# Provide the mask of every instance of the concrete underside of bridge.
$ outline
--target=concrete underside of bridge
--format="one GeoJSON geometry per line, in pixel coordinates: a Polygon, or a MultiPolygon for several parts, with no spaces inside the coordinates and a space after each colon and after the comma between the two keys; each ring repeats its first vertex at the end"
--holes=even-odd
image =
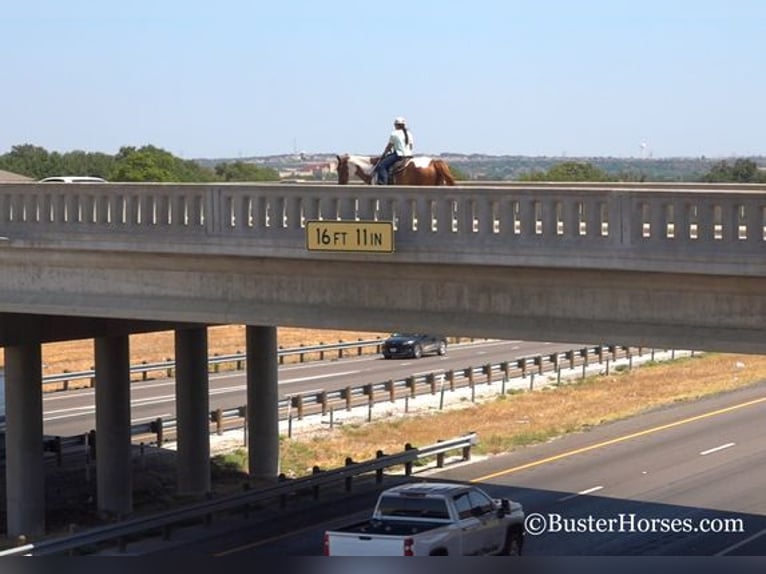
{"type": "MultiPolygon", "coordinates": [[[[215,324],[270,325],[379,331],[414,330],[456,335],[584,343],[607,343],[731,352],[766,353],[766,278],[643,272],[440,264],[410,264],[385,260],[387,256],[301,259],[277,259],[222,256],[215,257],[122,253],[37,251],[33,262],[27,254],[6,250],[0,252],[0,265],[13,272],[0,274],[0,312],[95,318],[108,328],[108,319],[215,324]]],[[[14,338],[6,327],[0,334],[6,340],[14,338]]]]}

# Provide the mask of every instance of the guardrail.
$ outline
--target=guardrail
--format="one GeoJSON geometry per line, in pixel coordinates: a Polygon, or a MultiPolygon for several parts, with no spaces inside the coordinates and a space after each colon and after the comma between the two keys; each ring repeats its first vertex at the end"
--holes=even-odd
{"type": "MultiPolygon", "coordinates": [[[[587,367],[593,364],[604,364],[608,375],[611,362],[621,359],[627,359],[631,368],[633,356],[641,357],[649,353],[652,361],[657,350],[615,345],[597,345],[561,352],[520,357],[512,360],[448,370],[441,370],[397,380],[391,379],[381,382],[347,387],[340,389],[297,394],[280,399],[278,403],[280,421],[288,421],[288,437],[292,437],[292,421],[312,415],[331,416],[331,424],[334,411],[338,409],[350,410],[359,406],[368,408],[368,421],[372,419],[374,405],[404,399],[407,412],[407,400],[425,394],[440,395],[440,410],[444,403],[445,393],[468,387],[471,391],[471,400],[475,401],[476,387],[499,381],[501,385],[500,393],[505,394],[504,384],[511,378],[529,378],[529,388],[534,388],[535,376],[555,371],[559,383],[562,368],[574,369],[582,366],[584,377],[587,367]]],[[[219,433],[244,426],[248,410],[244,405],[226,409],[218,409],[210,412],[211,432],[219,433]]],[[[173,416],[131,426],[132,436],[154,435],[154,441],[159,445],[171,439],[176,427],[176,420],[173,416]]]]}
{"type": "Polygon", "coordinates": [[[445,463],[445,454],[458,449],[461,453],[461,460],[469,460],[471,447],[477,444],[477,433],[470,433],[463,436],[420,447],[406,444],[402,452],[391,455],[378,451],[375,458],[356,463],[348,457],[344,467],[323,471],[316,466],[311,475],[295,479],[287,479],[281,474],[279,484],[255,490],[249,490],[212,500],[208,500],[158,514],[123,521],[91,529],[64,537],[27,544],[0,552],[0,556],[73,554],[76,550],[115,541],[122,552],[126,550],[128,538],[133,539],[138,535],[161,530],[165,539],[169,539],[173,528],[195,522],[210,525],[215,514],[240,511],[247,517],[254,503],[278,500],[281,507],[286,506],[289,496],[310,491],[315,499],[319,498],[320,487],[344,482],[345,492],[351,492],[354,478],[375,473],[376,484],[382,482],[385,469],[402,465],[405,476],[410,476],[416,462],[435,457],[437,466],[442,468],[445,463]]]}
{"type": "MultiPolygon", "coordinates": [[[[337,358],[342,359],[347,352],[355,350],[357,355],[362,355],[365,348],[374,347],[378,353],[384,340],[380,339],[363,340],[313,345],[303,345],[296,347],[278,349],[278,362],[283,365],[286,357],[297,356],[300,363],[304,362],[309,355],[316,355],[320,360],[324,360],[328,354],[335,353],[337,358]]],[[[61,385],[62,390],[69,390],[71,381],[88,380],[91,388],[95,383],[95,369],[78,371],[57,373],[43,377],[43,390],[46,386],[55,385],[61,385]]],[[[163,361],[145,362],[130,366],[130,375],[141,375],[141,380],[147,380],[150,373],[161,372],[168,377],[172,377],[175,369],[175,362],[172,358],[163,361]]],[[[217,372],[221,365],[231,363],[235,365],[236,370],[242,370],[247,354],[238,352],[236,353],[220,355],[216,354],[208,357],[208,363],[212,368],[213,372],[217,372]]]]}
{"type": "MultiPolygon", "coordinates": [[[[354,408],[368,407],[367,421],[372,421],[374,407],[381,403],[404,399],[404,412],[408,412],[409,400],[424,395],[439,395],[439,411],[444,407],[446,393],[468,388],[471,394],[471,401],[475,401],[477,387],[500,382],[499,393],[505,394],[508,381],[514,378],[529,379],[526,388],[534,389],[536,376],[556,372],[556,382],[560,383],[562,369],[582,368],[582,377],[586,376],[586,369],[593,364],[603,365],[608,375],[612,362],[622,359],[628,359],[628,368],[632,367],[632,357],[643,357],[648,354],[653,361],[657,350],[613,345],[597,345],[555,353],[526,356],[500,362],[449,370],[439,370],[429,373],[400,379],[347,387],[340,389],[299,394],[283,398],[278,401],[279,419],[288,423],[287,434],[291,439],[293,422],[312,415],[328,416],[330,428],[334,425],[334,412],[339,409],[349,411],[354,408]]],[[[44,441],[44,451],[54,453],[58,467],[63,464],[64,455],[75,450],[83,452],[88,460],[95,459],[95,429],[86,433],[67,437],[55,436],[44,441]]],[[[178,420],[174,417],[161,417],[152,421],[131,425],[131,435],[135,441],[143,437],[148,438],[140,443],[161,445],[175,438],[178,420]]],[[[247,408],[243,405],[226,409],[217,409],[210,412],[210,432],[221,435],[224,431],[241,428],[246,425],[247,408]]],[[[671,359],[675,357],[675,351],[671,349],[671,359]]]]}

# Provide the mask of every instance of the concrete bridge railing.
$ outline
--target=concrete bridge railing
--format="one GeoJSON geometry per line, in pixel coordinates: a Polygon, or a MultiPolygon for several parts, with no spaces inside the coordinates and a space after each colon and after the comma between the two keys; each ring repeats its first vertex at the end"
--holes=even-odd
{"type": "Polygon", "coordinates": [[[675,272],[702,272],[709,274],[766,275],[766,261],[763,257],[766,232],[766,190],[757,186],[650,186],[515,186],[399,187],[339,186],[155,184],[22,184],[0,184],[0,246],[183,253],[291,258],[374,259],[378,254],[307,253],[305,227],[308,220],[369,220],[394,222],[396,248],[391,257],[398,261],[610,269],[665,270],[670,264],[675,272]]]}

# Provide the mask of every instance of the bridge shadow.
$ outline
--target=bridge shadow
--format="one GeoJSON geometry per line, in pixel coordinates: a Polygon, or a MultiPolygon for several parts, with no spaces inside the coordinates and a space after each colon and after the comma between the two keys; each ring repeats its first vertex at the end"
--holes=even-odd
{"type": "Polygon", "coordinates": [[[484,484],[483,488],[493,496],[510,498],[523,504],[527,518],[527,532],[524,550],[524,555],[539,556],[766,556],[766,515],[728,511],[714,508],[696,507],[586,494],[491,484],[484,484]]]}

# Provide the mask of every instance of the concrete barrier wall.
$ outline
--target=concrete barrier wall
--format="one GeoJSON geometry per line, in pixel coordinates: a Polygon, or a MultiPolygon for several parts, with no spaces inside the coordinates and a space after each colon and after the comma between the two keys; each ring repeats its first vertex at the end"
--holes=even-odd
{"type": "MultiPolygon", "coordinates": [[[[306,220],[378,220],[395,222],[396,260],[407,262],[440,262],[564,268],[594,268],[688,272],[765,276],[764,246],[766,194],[762,186],[658,186],[520,186],[394,187],[344,186],[149,184],[0,184],[0,235],[6,245],[47,247],[256,256],[287,258],[307,258],[305,231],[306,220]]],[[[311,253],[310,258],[370,259],[380,255],[311,253]]]]}

